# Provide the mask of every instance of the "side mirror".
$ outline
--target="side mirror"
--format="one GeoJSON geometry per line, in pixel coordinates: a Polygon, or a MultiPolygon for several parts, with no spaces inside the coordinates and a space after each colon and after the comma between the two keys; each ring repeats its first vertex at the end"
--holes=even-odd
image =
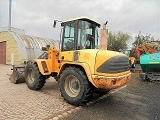
{"type": "Polygon", "coordinates": [[[62,21],[56,20],[54,20],[53,28],[54,27],[55,29],[57,22],[61,22],[62,24],[62,21]]]}
{"type": "Polygon", "coordinates": [[[53,26],[55,29],[57,21],[55,19],[54,22],[53,26]]]}

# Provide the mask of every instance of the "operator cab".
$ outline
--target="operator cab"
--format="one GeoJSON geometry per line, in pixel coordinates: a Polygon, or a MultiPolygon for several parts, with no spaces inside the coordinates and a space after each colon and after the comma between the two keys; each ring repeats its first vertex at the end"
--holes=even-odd
{"type": "Polygon", "coordinates": [[[85,49],[93,49],[98,48],[98,32],[97,27],[100,27],[100,24],[86,17],[82,17],[80,18],[76,18],[62,22],[61,25],[63,27],[63,31],[61,39],[62,44],[61,45],[61,50],[64,51],[78,50],[85,49]]]}

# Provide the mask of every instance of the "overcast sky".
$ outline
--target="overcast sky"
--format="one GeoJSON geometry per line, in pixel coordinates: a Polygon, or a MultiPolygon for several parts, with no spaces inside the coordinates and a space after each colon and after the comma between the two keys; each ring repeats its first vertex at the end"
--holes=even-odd
{"type": "MultiPolygon", "coordinates": [[[[18,28],[20,29],[24,29],[26,34],[29,35],[42,37],[55,39],[59,39],[60,25],[56,28],[52,28],[54,19],[62,20],[66,20],[74,17],[85,16],[89,17],[97,21],[102,24],[107,20],[108,22],[107,29],[108,27],[109,31],[116,32],[121,31],[130,33],[134,40],[135,34],[136,36],[140,30],[143,35],[150,34],[156,39],[160,38],[160,0],[12,0],[12,27],[18,28]]],[[[9,0],[0,0],[0,27],[8,26],[8,18],[9,0]]]]}

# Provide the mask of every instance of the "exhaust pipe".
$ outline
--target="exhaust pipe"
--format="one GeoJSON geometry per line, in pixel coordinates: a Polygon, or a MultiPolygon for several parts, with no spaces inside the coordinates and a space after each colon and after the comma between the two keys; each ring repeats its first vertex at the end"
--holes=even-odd
{"type": "Polygon", "coordinates": [[[100,40],[100,49],[102,49],[107,50],[108,42],[108,29],[106,29],[106,26],[108,22],[107,20],[106,23],[103,24],[103,29],[101,29],[100,40]]]}

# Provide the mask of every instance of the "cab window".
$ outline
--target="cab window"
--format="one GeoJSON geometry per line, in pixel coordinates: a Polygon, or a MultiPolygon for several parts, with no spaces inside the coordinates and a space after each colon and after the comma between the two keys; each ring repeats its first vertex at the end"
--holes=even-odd
{"type": "Polygon", "coordinates": [[[76,49],[75,48],[75,44],[74,46],[75,40],[75,23],[69,23],[65,25],[64,28],[64,36],[63,40],[64,38],[63,43],[62,50],[64,51],[68,51],[76,49]]]}
{"type": "Polygon", "coordinates": [[[96,27],[95,25],[90,23],[86,21],[79,21],[78,26],[78,38],[77,49],[94,49],[96,48],[98,43],[97,40],[98,36],[97,38],[97,32],[96,27]]]}

